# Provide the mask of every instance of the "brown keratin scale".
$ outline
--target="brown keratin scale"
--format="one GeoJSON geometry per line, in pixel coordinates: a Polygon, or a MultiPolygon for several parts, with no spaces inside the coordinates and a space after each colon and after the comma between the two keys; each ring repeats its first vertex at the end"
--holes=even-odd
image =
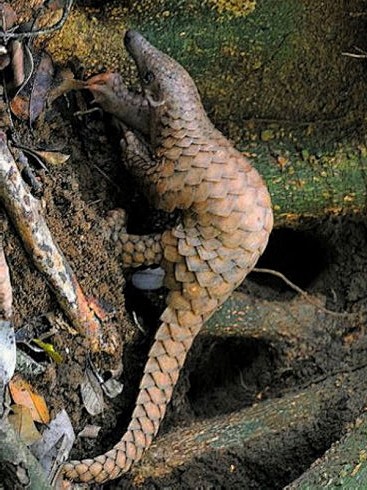
{"type": "Polygon", "coordinates": [[[92,459],[66,462],[61,470],[66,477],[76,481],[101,483],[118,477],[129,470],[133,463],[139,460],[157,433],[187,354],[196,336],[204,323],[228,297],[252,269],[266,246],[273,222],[270,198],[263,180],[249,162],[212,124],[205,113],[196,86],[186,71],[175,61],[154,47],[141,34],[129,30],[125,36],[125,46],[136,62],[143,89],[143,95],[135,95],[126,88],[118,74],[111,73],[94,76],[85,83],[104,110],[115,115],[125,127],[121,144],[124,156],[124,163],[156,207],[169,212],[180,208],[181,216],[177,225],[161,234],[140,237],[127,234],[123,224],[118,228],[116,223],[113,235],[120,247],[124,265],[131,267],[159,263],[165,271],[165,284],[168,288],[167,306],[161,317],[161,323],[149,354],[132,418],[122,439],[109,451],[92,459]]]}

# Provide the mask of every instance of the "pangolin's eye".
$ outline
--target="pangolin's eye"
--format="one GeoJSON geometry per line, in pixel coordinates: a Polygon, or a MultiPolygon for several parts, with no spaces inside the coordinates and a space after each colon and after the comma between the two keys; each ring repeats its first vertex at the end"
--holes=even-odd
{"type": "Polygon", "coordinates": [[[142,82],[146,85],[148,85],[154,81],[155,77],[152,71],[147,71],[142,78],[142,82]]]}

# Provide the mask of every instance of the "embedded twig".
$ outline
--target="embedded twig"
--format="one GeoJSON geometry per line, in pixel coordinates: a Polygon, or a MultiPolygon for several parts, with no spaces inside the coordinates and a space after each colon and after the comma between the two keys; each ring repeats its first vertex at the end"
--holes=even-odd
{"type": "Polygon", "coordinates": [[[67,0],[61,17],[55,24],[50,27],[43,29],[38,29],[33,31],[25,32],[9,32],[11,31],[0,32],[0,39],[4,39],[5,44],[9,39],[22,39],[36,37],[42,35],[47,35],[52,33],[62,28],[62,27],[66,21],[72,7],[73,0],[67,0]]]}
{"type": "MultiPolygon", "coordinates": [[[[19,150],[19,155],[17,159],[18,163],[18,167],[28,185],[30,186],[36,196],[39,197],[42,193],[42,185],[37,179],[34,173],[31,169],[27,158],[24,153],[25,151],[19,150]]],[[[33,155],[30,151],[29,153],[33,156],[33,155]]]]}
{"type": "Polygon", "coordinates": [[[93,163],[92,165],[106,180],[108,182],[118,190],[120,190],[120,188],[118,184],[105,173],[97,164],[93,163]]]}
{"type": "Polygon", "coordinates": [[[0,352],[0,416],[4,415],[3,406],[3,401],[5,394],[4,388],[13,376],[16,364],[16,348],[14,327],[11,321],[12,311],[12,286],[10,278],[9,271],[3,247],[3,232],[6,227],[6,219],[4,214],[0,211],[0,343],[1,347],[0,352]]]}
{"type": "Polygon", "coordinates": [[[358,53],[345,52],[340,53],[344,56],[346,56],[354,58],[363,59],[367,58],[367,53],[362,53],[358,54],[358,53]]]}
{"type": "Polygon", "coordinates": [[[3,103],[1,103],[2,109],[4,112],[4,116],[1,121],[1,128],[4,128],[9,129],[12,134],[14,134],[15,133],[14,124],[10,108],[10,102],[8,93],[6,89],[6,84],[4,72],[2,70],[1,74],[1,78],[0,82],[3,88],[4,88],[3,93],[3,103]]]}
{"type": "Polygon", "coordinates": [[[240,385],[246,393],[253,391],[245,384],[243,376],[242,370],[239,370],[239,375],[240,385]]]}
{"type": "Polygon", "coordinates": [[[6,137],[4,132],[0,132],[0,200],[14,224],[21,237],[25,247],[33,259],[37,268],[43,273],[55,294],[60,305],[72,324],[78,331],[86,336],[92,350],[96,352],[101,346],[102,338],[101,317],[93,306],[86,298],[73,271],[59,248],[54,241],[41,211],[40,204],[27,189],[7,145],[6,137]]]}
{"type": "Polygon", "coordinates": [[[340,53],[344,56],[346,56],[356,58],[360,58],[362,59],[367,58],[367,52],[357,46],[354,46],[354,49],[359,53],[344,52],[340,53]]]}
{"type": "Polygon", "coordinates": [[[9,270],[4,251],[3,246],[3,234],[6,227],[6,218],[4,213],[0,212],[0,319],[5,320],[9,320],[12,315],[12,302],[13,298],[12,293],[12,287],[10,277],[9,270]]]}
{"type": "Polygon", "coordinates": [[[349,16],[354,18],[363,17],[367,15],[367,12],[349,12],[349,16]]]}
{"type": "Polygon", "coordinates": [[[283,274],[281,272],[270,269],[264,268],[254,268],[253,272],[269,274],[277,277],[284,281],[290,288],[294,290],[298,293],[309,303],[325,313],[332,316],[339,318],[353,317],[354,315],[353,313],[341,312],[336,312],[329,309],[319,304],[319,302],[311,297],[308,293],[292,282],[283,274]]]}
{"type": "Polygon", "coordinates": [[[147,333],[139,321],[139,320],[135,311],[134,310],[132,311],[133,321],[134,323],[141,332],[145,335],[147,334],[147,333]]]}

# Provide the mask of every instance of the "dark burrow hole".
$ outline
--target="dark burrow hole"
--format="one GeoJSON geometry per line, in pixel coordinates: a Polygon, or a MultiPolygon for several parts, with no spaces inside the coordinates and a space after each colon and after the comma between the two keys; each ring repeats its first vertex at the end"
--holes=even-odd
{"type": "Polygon", "coordinates": [[[189,377],[189,390],[187,395],[190,406],[196,416],[201,417],[210,417],[221,414],[232,412],[253,404],[257,397],[261,397],[264,391],[271,381],[271,375],[273,363],[271,346],[262,340],[254,340],[241,337],[224,338],[211,336],[202,336],[194,346],[191,356],[194,360],[188,368],[190,372],[189,377]]]}
{"type": "MultiPolygon", "coordinates": [[[[255,267],[270,269],[280,272],[299,287],[307,289],[312,285],[327,267],[330,254],[327,249],[331,245],[324,242],[313,232],[284,228],[280,228],[272,231],[269,242],[265,251],[255,267]]],[[[134,310],[151,324],[154,318],[157,322],[160,312],[164,310],[165,303],[163,299],[165,293],[159,290],[158,294],[142,292],[134,288],[128,280],[125,292],[127,311],[134,310]]],[[[269,274],[252,272],[247,279],[260,286],[265,286],[270,290],[269,294],[274,298],[274,293],[289,293],[298,294],[281,279],[269,274]]],[[[289,300],[289,294],[284,299],[289,300]]],[[[282,299],[278,295],[277,299],[282,299]]]]}
{"type": "MultiPolygon", "coordinates": [[[[306,289],[312,285],[320,274],[325,270],[328,264],[326,245],[316,236],[310,232],[285,228],[280,228],[272,231],[268,245],[264,253],[259,260],[256,267],[271,269],[282,273],[290,280],[301,288],[306,289]]],[[[267,286],[278,292],[291,291],[290,287],[286,285],[282,279],[268,274],[262,274],[254,272],[249,277],[250,280],[262,286],[267,286]]]]}

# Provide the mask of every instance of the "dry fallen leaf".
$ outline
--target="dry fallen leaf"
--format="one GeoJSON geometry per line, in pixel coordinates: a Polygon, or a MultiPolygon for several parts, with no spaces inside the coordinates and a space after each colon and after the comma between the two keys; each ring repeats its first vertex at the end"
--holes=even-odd
{"type": "Polygon", "coordinates": [[[111,378],[101,384],[103,391],[106,395],[107,397],[112,399],[122,393],[124,386],[121,382],[115,379],[111,378]]]}
{"type": "Polygon", "coordinates": [[[61,165],[62,165],[67,162],[70,157],[70,155],[55,151],[48,151],[36,150],[32,149],[32,154],[36,155],[37,156],[41,159],[43,160],[46,165],[49,164],[54,166],[61,165]]]}
{"type": "Polygon", "coordinates": [[[10,107],[13,114],[19,119],[24,120],[22,121],[27,121],[29,116],[29,100],[26,96],[16,95],[10,102],[10,107]]]}
{"type": "Polygon", "coordinates": [[[81,384],[81,392],[83,403],[88,413],[94,416],[99,414],[103,412],[104,404],[103,393],[100,382],[96,376],[88,366],[85,371],[83,382],[81,384]]]}
{"type": "MultiPolygon", "coordinates": [[[[10,320],[12,313],[12,287],[10,279],[9,270],[2,245],[1,239],[0,242],[0,347],[0,396],[4,387],[12,377],[14,373],[16,360],[16,349],[15,334],[13,326],[10,320]]],[[[4,226],[5,224],[0,219],[0,225],[4,226]]]]}
{"type": "Polygon", "coordinates": [[[16,366],[17,372],[21,373],[27,377],[32,376],[38,376],[44,373],[46,369],[45,365],[37,362],[30,356],[26,353],[19,349],[17,349],[16,354],[16,366]]]}
{"type": "Polygon", "coordinates": [[[92,425],[87,425],[78,433],[78,437],[83,438],[88,438],[95,439],[98,437],[101,427],[102,426],[92,425]]]}
{"type": "Polygon", "coordinates": [[[7,320],[11,318],[12,312],[12,287],[10,279],[9,270],[2,245],[0,242],[0,317],[7,320]]]}
{"type": "Polygon", "coordinates": [[[55,473],[60,466],[68,457],[75,439],[74,431],[70,420],[65,410],[61,410],[51,422],[42,435],[42,439],[38,441],[30,447],[32,454],[37,458],[48,477],[49,481],[54,477],[55,473]]]}
{"type": "Polygon", "coordinates": [[[30,106],[29,113],[30,125],[32,126],[34,122],[40,115],[43,111],[46,103],[46,98],[51,86],[54,71],[51,57],[47,53],[43,52],[40,62],[36,69],[30,100],[30,106]]]}
{"type": "Polygon", "coordinates": [[[6,31],[13,27],[17,21],[17,15],[9,3],[3,3],[2,8],[2,19],[1,26],[4,32],[5,31],[6,31]]]}
{"type": "Polygon", "coordinates": [[[7,50],[4,46],[3,48],[0,44],[0,71],[4,70],[7,66],[9,66],[11,60],[7,50]]]}
{"type": "Polygon", "coordinates": [[[15,404],[25,406],[30,409],[33,420],[41,423],[48,424],[50,421],[50,415],[45,401],[43,397],[35,392],[32,386],[17,373],[9,382],[9,387],[11,395],[15,404]]]}
{"type": "Polygon", "coordinates": [[[9,414],[8,418],[9,422],[13,427],[18,434],[22,441],[28,446],[32,444],[41,439],[42,436],[35,426],[30,409],[23,405],[12,405],[11,408],[13,413],[9,414]]]}
{"type": "Polygon", "coordinates": [[[11,57],[12,73],[13,77],[12,84],[15,88],[21,87],[25,80],[24,63],[24,51],[22,42],[18,40],[15,40],[10,43],[11,49],[11,57]]]}
{"type": "MultiPolygon", "coordinates": [[[[12,99],[19,95],[25,96],[25,94],[20,94],[27,85],[33,73],[34,67],[33,54],[25,42],[21,43],[15,39],[11,44],[13,46],[12,50],[11,62],[13,74],[12,78],[7,86],[7,91],[8,89],[10,99],[12,99]]],[[[29,100],[27,96],[27,108],[28,109],[29,100]]]]}
{"type": "Polygon", "coordinates": [[[10,380],[14,373],[16,361],[16,348],[15,335],[13,327],[10,321],[0,320],[0,347],[1,345],[0,354],[0,386],[4,387],[10,380]]]}

